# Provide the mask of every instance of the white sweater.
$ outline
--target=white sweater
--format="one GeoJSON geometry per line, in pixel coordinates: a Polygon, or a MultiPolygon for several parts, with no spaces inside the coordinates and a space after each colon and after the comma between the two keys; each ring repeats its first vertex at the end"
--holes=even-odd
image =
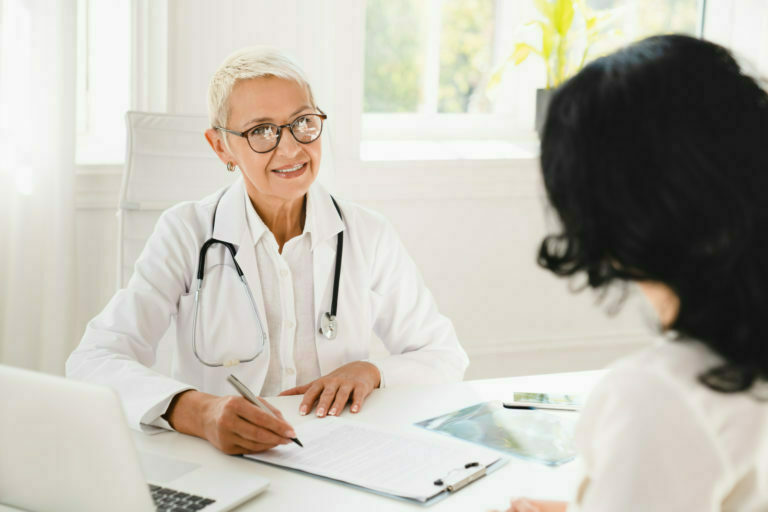
{"type": "Polygon", "coordinates": [[[766,397],[765,383],[747,393],[725,394],[711,390],[696,380],[699,374],[723,361],[700,342],[663,340],[653,347],[618,362],[604,379],[594,388],[582,413],[576,437],[584,477],[567,512],[628,512],[667,511],[704,512],[727,511],[749,512],[768,511],[768,401],[760,401],[759,396],[766,397]]]}

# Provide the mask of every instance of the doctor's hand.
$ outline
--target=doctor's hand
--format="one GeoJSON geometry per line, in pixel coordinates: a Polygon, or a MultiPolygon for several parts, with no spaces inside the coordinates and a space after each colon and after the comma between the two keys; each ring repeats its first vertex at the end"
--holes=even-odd
{"type": "Polygon", "coordinates": [[[217,448],[226,454],[243,454],[260,452],[281,444],[291,443],[290,438],[297,437],[292,427],[285,421],[279,410],[262,400],[278,418],[272,417],[242,397],[230,396],[221,397],[191,390],[176,396],[167,414],[167,418],[172,427],[179,432],[190,434],[206,439],[217,448]]]}
{"type": "Polygon", "coordinates": [[[351,412],[356,413],[360,410],[364,401],[375,388],[379,387],[381,380],[381,376],[377,367],[369,362],[357,361],[345,365],[322,377],[308,384],[283,391],[279,396],[305,394],[298,411],[303,415],[309,413],[317,401],[317,416],[322,418],[325,414],[339,416],[346,405],[351,399],[351,412]]]}

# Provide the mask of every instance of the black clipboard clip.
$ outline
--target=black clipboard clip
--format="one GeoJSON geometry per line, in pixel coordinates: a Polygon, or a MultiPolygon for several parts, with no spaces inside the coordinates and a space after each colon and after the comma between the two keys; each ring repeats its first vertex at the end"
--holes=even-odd
{"type": "Polygon", "coordinates": [[[433,482],[435,486],[439,486],[443,487],[450,492],[455,492],[465,487],[475,481],[481,478],[487,474],[487,467],[477,462],[471,462],[466,464],[461,468],[456,468],[452,470],[444,477],[433,482]],[[460,480],[447,484],[445,482],[454,472],[461,471],[475,467],[479,468],[460,480]]]}

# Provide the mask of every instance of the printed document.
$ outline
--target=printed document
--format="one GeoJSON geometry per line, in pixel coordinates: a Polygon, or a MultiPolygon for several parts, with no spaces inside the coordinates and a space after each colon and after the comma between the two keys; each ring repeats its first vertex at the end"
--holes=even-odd
{"type": "Polygon", "coordinates": [[[304,449],[294,444],[282,445],[258,454],[245,455],[249,458],[330,478],[383,493],[424,502],[442,492],[448,484],[457,482],[481,468],[489,466],[502,458],[496,451],[437,435],[401,430],[396,431],[341,418],[327,417],[310,421],[296,428],[297,436],[305,444],[304,449]],[[468,463],[478,463],[469,468],[464,468],[468,463]]]}

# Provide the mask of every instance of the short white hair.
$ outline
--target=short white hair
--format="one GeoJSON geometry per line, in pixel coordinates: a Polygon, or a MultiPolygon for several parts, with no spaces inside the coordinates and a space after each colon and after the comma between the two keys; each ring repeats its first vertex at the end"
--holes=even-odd
{"type": "Polygon", "coordinates": [[[266,46],[255,46],[240,49],[229,55],[211,78],[208,90],[208,109],[210,122],[212,127],[222,127],[226,128],[230,114],[229,101],[232,90],[238,81],[264,77],[277,77],[293,81],[306,88],[312,106],[316,107],[311,88],[303,72],[296,63],[285,54],[274,48],[266,46]]]}

